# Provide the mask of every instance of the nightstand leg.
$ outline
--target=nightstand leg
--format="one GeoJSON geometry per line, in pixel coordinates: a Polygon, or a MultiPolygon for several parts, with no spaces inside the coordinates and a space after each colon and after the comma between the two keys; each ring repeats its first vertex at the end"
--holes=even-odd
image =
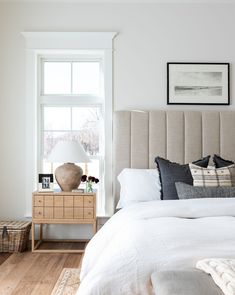
{"type": "Polygon", "coordinates": [[[43,224],[40,224],[40,240],[44,239],[43,238],[43,224]]]}
{"type": "Polygon", "coordinates": [[[35,243],[35,230],[34,226],[35,226],[33,222],[32,224],[32,230],[31,234],[32,244],[32,250],[31,248],[32,252],[34,251],[35,243]]]}
{"type": "Polygon", "coordinates": [[[93,231],[95,235],[97,231],[97,227],[96,220],[93,224],[93,231]]]}

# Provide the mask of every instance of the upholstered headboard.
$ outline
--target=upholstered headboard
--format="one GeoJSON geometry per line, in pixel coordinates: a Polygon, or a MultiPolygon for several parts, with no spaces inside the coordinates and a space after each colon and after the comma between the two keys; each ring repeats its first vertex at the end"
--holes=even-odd
{"type": "Polygon", "coordinates": [[[216,153],[227,159],[235,161],[235,111],[225,111],[221,112],[215,111],[208,112],[192,111],[116,111],[114,117],[114,195],[116,204],[119,198],[119,184],[117,180],[117,176],[123,168],[155,168],[154,159],[157,155],[179,163],[187,163],[207,155],[216,153]]]}

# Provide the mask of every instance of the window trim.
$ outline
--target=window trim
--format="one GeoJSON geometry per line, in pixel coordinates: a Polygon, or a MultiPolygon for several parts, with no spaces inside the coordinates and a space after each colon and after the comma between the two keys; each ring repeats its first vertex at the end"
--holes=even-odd
{"type": "Polygon", "coordinates": [[[26,144],[25,155],[26,153],[25,174],[25,196],[26,209],[25,216],[31,216],[31,196],[32,192],[36,187],[38,175],[37,174],[37,162],[34,155],[37,154],[38,150],[36,134],[38,134],[39,109],[40,105],[37,99],[39,89],[36,78],[41,73],[37,73],[38,65],[38,58],[42,55],[46,54],[51,55],[61,53],[67,54],[75,53],[76,49],[80,53],[89,53],[93,55],[96,53],[102,53],[104,57],[104,75],[105,87],[104,91],[105,103],[105,135],[106,139],[105,148],[105,190],[106,194],[105,205],[105,215],[111,215],[114,210],[114,200],[112,190],[112,123],[113,101],[113,87],[112,83],[113,69],[113,40],[117,33],[115,32],[21,32],[26,41],[26,119],[26,132],[25,136],[26,144]]]}

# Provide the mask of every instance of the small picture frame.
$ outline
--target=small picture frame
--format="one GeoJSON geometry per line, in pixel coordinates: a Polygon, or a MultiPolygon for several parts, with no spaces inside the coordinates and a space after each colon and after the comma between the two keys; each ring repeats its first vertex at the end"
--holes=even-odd
{"type": "Polygon", "coordinates": [[[53,184],[54,180],[53,178],[53,174],[39,174],[38,183],[38,191],[41,192],[48,192],[53,191],[53,184]]]}

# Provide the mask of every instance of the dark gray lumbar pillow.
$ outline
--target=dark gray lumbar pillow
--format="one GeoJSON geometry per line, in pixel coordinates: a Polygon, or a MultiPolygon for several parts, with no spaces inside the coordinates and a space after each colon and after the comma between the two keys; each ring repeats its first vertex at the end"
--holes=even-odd
{"type": "MultiPolygon", "coordinates": [[[[158,167],[160,174],[160,179],[162,188],[161,195],[161,199],[163,200],[167,200],[178,199],[178,197],[175,186],[175,182],[182,182],[190,184],[193,184],[193,179],[191,174],[190,169],[188,164],[183,165],[176,163],[170,161],[160,157],[155,157],[155,161],[158,167]]],[[[203,167],[207,167],[209,162],[210,156],[208,156],[193,162],[193,164],[203,167]]]]}
{"type": "Polygon", "coordinates": [[[235,198],[235,187],[201,187],[189,185],[181,182],[176,182],[175,184],[179,200],[180,199],[185,199],[204,198],[235,198]]]}

